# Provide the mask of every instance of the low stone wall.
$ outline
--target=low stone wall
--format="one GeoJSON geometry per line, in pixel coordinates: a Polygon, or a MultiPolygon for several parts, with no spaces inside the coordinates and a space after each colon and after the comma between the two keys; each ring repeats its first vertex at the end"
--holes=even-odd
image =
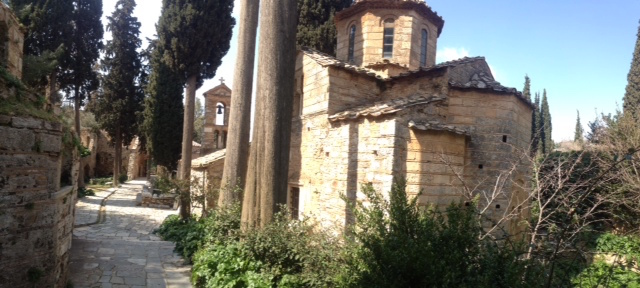
{"type": "MultiPolygon", "coordinates": [[[[62,126],[58,123],[49,122],[34,118],[16,117],[0,115],[0,272],[0,287],[65,287],[67,283],[69,250],[71,245],[74,216],[74,206],[76,198],[75,185],[60,188],[61,162],[63,150],[62,139],[62,126]]],[[[74,180],[78,170],[77,152],[72,150],[73,163],[71,176],[74,180]]]]}

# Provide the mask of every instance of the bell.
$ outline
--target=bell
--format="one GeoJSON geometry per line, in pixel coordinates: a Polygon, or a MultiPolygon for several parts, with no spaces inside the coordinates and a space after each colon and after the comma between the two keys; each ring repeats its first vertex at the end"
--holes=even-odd
{"type": "Polygon", "coordinates": [[[224,113],[222,111],[223,107],[222,105],[218,105],[217,108],[217,114],[220,115],[224,113]]]}

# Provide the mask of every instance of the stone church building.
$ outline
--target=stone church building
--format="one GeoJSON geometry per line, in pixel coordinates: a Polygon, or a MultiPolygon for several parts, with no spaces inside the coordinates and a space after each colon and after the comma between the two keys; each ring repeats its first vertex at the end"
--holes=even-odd
{"type": "MultiPolygon", "coordinates": [[[[408,0],[361,0],[334,15],[337,34],[337,56],[328,55],[303,47],[297,55],[289,176],[289,206],[296,217],[309,216],[326,226],[341,227],[352,220],[342,196],[352,199],[359,197],[360,185],[371,182],[379,192],[389,193],[394,177],[407,179],[407,193],[418,197],[418,203],[445,206],[454,201],[468,202],[477,196],[486,215],[498,220],[509,213],[517,216],[499,224],[511,231],[518,231],[518,221],[527,215],[518,204],[526,199],[527,165],[519,165],[520,156],[525,155],[530,141],[532,103],[514,88],[504,87],[493,78],[491,70],[483,57],[464,58],[435,65],[438,36],[443,32],[444,20],[422,1],[408,0]]],[[[193,174],[208,178],[221,177],[224,149],[193,161],[193,174]]]]}

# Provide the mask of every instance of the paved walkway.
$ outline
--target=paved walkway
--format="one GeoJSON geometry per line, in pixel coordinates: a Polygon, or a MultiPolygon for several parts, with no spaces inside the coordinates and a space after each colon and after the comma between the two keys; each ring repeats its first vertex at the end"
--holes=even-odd
{"type": "Polygon", "coordinates": [[[77,218],[70,258],[71,281],[76,288],[87,287],[190,287],[190,268],[178,254],[173,252],[174,243],[163,241],[151,233],[169,214],[176,214],[177,210],[171,210],[136,206],[136,195],[141,191],[144,180],[134,180],[124,184],[109,196],[101,194],[91,198],[86,197],[78,201],[76,215],[84,215],[77,218]],[[106,217],[99,217],[99,203],[106,197],[105,205],[106,217]],[[87,226],[81,226],[95,222],[87,226]]]}

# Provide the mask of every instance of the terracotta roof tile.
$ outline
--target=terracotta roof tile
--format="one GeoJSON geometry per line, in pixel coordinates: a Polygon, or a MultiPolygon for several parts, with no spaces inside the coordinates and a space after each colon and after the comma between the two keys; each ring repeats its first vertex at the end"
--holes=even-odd
{"type": "Polygon", "coordinates": [[[464,129],[451,125],[446,125],[441,123],[437,121],[418,121],[410,120],[408,123],[408,127],[414,129],[425,131],[446,131],[461,135],[469,136],[470,132],[464,129]]]}
{"type": "Polygon", "coordinates": [[[382,101],[360,106],[337,113],[334,114],[328,117],[330,121],[337,121],[351,119],[356,119],[359,117],[364,117],[371,116],[376,117],[381,115],[392,114],[412,106],[446,100],[444,96],[423,96],[416,95],[405,98],[382,101]]]}
{"type": "Polygon", "coordinates": [[[192,160],[191,167],[194,168],[203,168],[209,165],[214,162],[225,158],[226,156],[226,149],[223,149],[216,151],[196,159],[192,160]]]}

